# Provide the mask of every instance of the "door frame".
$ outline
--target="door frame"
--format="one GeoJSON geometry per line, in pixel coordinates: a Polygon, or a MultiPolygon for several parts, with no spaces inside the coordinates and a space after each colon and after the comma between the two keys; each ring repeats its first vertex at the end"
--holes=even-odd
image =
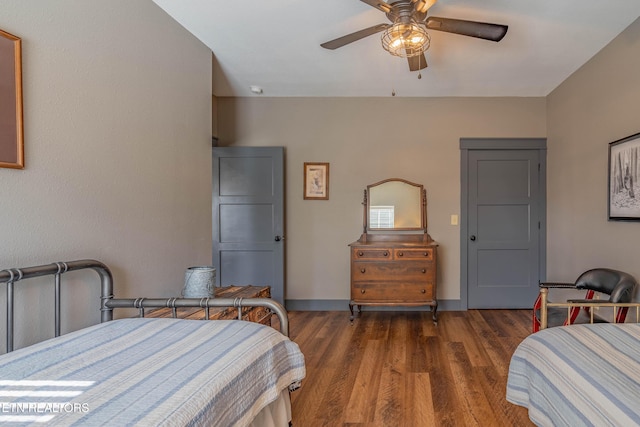
{"type": "Polygon", "coordinates": [[[475,150],[538,150],[540,162],[539,185],[541,203],[539,207],[540,216],[539,251],[539,276],[541,281],[546,279],[546,151],[547,138],[460,138],[461,162],[460,169],[461,173],[460,236],[460,309],[464,311],[468,309],[468,201],[468,193],[469,177],[468,173],[469,161],[469,152],[475,150]]]}

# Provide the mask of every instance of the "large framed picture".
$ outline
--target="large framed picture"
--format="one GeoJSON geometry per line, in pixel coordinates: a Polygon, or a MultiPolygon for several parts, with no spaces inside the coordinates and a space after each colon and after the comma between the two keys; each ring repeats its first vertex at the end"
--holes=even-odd
{"type": "Polygon", "coordinates": [[[304,200],[329,200],[329,163],[316,163],[304,162],[304,200]]]}
{"type": "Polygon", "coordinates": [[[640,132],[622,139],[609,143],[608,190],[608,220],[613,221],[640,221],[640,186],[638,182],[640,178],[640,132]]]}
{"type": "Polygon", "coordinates": [[[23,129],[22,86],[21,63],[21,39],[6,32],[0,30],[0,167],[20,169],[24,168],[23,129]]]}

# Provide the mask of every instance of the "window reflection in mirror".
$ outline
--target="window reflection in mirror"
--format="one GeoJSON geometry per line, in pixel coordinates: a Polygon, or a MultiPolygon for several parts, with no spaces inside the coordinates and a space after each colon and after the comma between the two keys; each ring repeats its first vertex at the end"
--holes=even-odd
{"type": "Polygon", "coordinates": [[[421,187],[409,184],[402,181],[393,180],[369,187],[369,210],[368,214],[369,222],[368,226],[371,230],[394,229],[422,229],[422,212],[421,187]]]}
{"type": "Polygon", "coordinates": [[[381,229],[379,228],[385,229],[394,228],[395,220],[394,212],[395,210],[395,206],[371,206],[369,212],[369,227],[372,228],[381,229]]]}

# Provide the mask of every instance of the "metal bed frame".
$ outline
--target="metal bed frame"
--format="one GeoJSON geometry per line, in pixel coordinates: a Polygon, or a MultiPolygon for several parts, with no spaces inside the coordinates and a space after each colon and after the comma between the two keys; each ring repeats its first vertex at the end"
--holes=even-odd
{"type": "Polygon", "coordinates": [[[13,351],[14,325],[14,285],[21,280],[44,276],[54,276],[54,296],[55,328],[54,333],[56,337],[60,336],[60,313],[61,277],[64,273],[81,270],[93,270],[99,275],[101,282],[101,323],[113,320],[113,308],[135,308],[139,310],[139,317],[144,317],[145,308],[172,308],[172,317],[177,318],[177,308],[202,308],[205,312],[205,319],[209,319],[209,307],[238,307],[238,318],[242,320],[242,307],[265,307],[278,316],[280,331],[283,335],[289,337],[289,325],[287,312],[281,304],[274,300],[267,298],[152,298],[115,299],[113,293],[113,279],[110,269],[104,264],[96,260],[86,259],[22,268],[13,268],[0,270],[0,283],[6,283],[7,329],[6,349],[7,353],[13,351]]]}
{"type": "MultiPolygon", "coordinates": [[[[570,319],[570,310],[574,307],[586,307],[590,308],[590,323],[594,323],[594,308],[613,307],[613,318],[615,319],[619,309],[624,308],[635,308],[635,323],[640,323],[640,302],[620,303],[614,303],[603,300],[597,300],[573,302],[550,302],[548,299],[549,288],[545,287],[541,287],[540,290],[541,301],[540,314],[540,330],[548,328],[548,308],[553,307],[567,308],[567,318],[570,319]]],[[[572,285],[571,289],[575,289],[572,285]]]]}

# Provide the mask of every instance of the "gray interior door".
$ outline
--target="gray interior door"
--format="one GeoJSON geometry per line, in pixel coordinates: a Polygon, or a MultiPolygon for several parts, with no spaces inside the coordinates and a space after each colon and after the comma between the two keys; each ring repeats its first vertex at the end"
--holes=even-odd
{"type": "Polygon", "coordinates": [[[213,147],[213,204],[212,208],[213,226],[213,264],[217,270],[217,284],[221,286],[242,285],[271,286],[271,297],[284,305],[284,175],[283,167],[284,157],[284,147],[213,147]]]}
{"type": "Polygon", "coordinates": [[[531,308],[537,294],[541,271],[540,248],[542,195],[540,174],[541,152],[537,150],[469,150],[467,193],[468,198],[466,231],[467,253],[468,308],[531,308]]]}

